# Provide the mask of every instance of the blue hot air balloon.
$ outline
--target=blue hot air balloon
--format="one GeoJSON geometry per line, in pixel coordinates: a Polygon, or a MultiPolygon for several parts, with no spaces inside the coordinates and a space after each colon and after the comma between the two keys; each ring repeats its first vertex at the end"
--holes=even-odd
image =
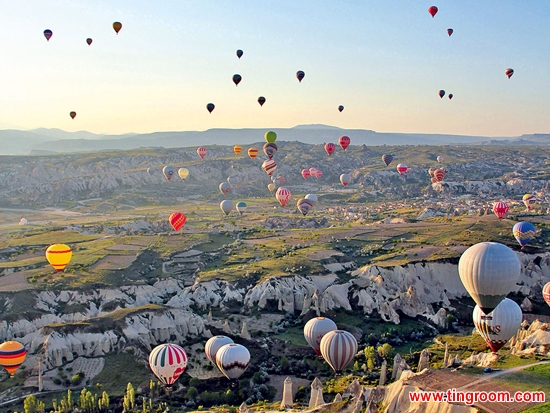
{"type": "Polygon", "coordinates": [[[536,238],[536,227],[529,222],[519,222],[514,225],[513,230],[513,234],[516,239],[523,249],[525,245],[529,243],[530,240],[536,238]]]}

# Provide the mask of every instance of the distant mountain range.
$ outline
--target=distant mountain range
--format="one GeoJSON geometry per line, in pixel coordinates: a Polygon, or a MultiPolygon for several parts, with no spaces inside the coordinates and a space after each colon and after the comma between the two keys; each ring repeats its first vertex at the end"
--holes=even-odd
{"type": "MultiPolygon", "coordinates": [[[[142,134],[104,135],[94,134],[86,131],[68,132],[58,129],[47,129],[41,128],[28,131],[14,130],[0,130],[0,155],[31,155],[106,150],[126,150],[144,147],[163,147],[168,148],[197,146],[198,141],[202,145],[216,145],[251,144],[263,140],[264,133],[269,129],[211,129],[204,131],[158,132],[142,134]]],[[[370,146],[389,145],[502,145],[550,145],[550,134],[534,134],[517,137],[493,137],[435,134],[397,133],[379,133],[371,130],[355,129],[344,129],[327,125],[314,124],[310,125],[299,125],[292,128],[278,128],[270,129],[277,133],[279,141],[296,141],[312,144],[319,144],[325,142],[336,142],[341,135],[350,136],[352,145],[366,145],[370,146]]]]}

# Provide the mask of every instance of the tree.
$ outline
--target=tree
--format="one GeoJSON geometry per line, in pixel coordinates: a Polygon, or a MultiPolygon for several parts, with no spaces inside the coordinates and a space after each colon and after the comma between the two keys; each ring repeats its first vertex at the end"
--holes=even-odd
{"type": "Polygon", "coordinates": [[[382,358],[387,360],[393,358],[394,354],[395,354],[395,350],[390,344],[386,343],[377,348],[378,355],[382,358]]]}
{"type": "Polygon", "coordinates": [[[94,411],[97,403],[97,399],[95,395],[93,395],[90,391],[85,388],[84,387],[81,391],[79,399],[79,405],[80,409],[88,413],[90,413],[94,411]]]}
{"type": "Polygon", "coordinates": [[[98,401],[98,407],[100,411],[104,411],[108,410],[110,402],[110,399],[108,395],[105,391],[103,391],[101,397],[98,401]]]}
{"type": "Polygon", "coordinates": [[[198,390],[195,388],[197,387],[189,387],[189,388],[186,395],[190,400],[194,400],[198,395],[198,390]]]}
{"type": "Polygon", "coordinates": [[[43,402],[37,399],[34,395],[29,395],[31,396],[26,397],[24,401],[24,412],[27,413],[39,413],[44,412],[45,407],[43,402]]]}
{"type": "Polygon", "coordinates": [[[123,403],[123,412],[129,412],[133,410],[135,406],[135,391],[130,381],[127,385],[126,394],[125,392],[123,403]]]}

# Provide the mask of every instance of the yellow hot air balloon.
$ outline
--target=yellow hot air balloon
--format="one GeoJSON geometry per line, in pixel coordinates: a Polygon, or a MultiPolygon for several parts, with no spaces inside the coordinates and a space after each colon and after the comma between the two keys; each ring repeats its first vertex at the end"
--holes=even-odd
{"type": "Polygon", "coordinates": [[[184,181],[189,175],[189,170],[186,168],[179,168],[178,170],[178,174],[180,178],[184,181]]]}
{"type": "Polygon", "coordinates": [[[276,189],[276,185],[272,183],[270,183],[269,185],[268,183],[268,188],[270,192],[272,192],[276,189]]]}
{"type": "Polygon", "coordinates": [[[236,155],[239,155],[241,153],[242,149],[242,147],[238,145],[235,145],[234,147],[234,151],[236,155]]]}
{"type": "Polygon", "coordinates": [[[0,365],[13,377],[16,371],[24,361],[26,358],[26,350],[24,346],[20,343],[16,341],[6,341],[0,345],[0,365]]]}
{"type": "Polygon", "coordinates": [[[45,255],[49,263],[59,272],[63,271],[63,270],[67,265],[70,261],[72,257],[72,252],[71,248],[67,245],[63,244],[53,244],[47,248],[45,255]]]}

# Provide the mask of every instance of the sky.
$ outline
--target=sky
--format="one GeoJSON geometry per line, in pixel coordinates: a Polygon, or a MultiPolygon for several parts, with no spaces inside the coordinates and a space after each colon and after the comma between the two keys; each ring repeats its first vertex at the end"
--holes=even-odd
{"type": "Polygon", "coordinates": [[[104,134],[143,133],[162,131],[206,130],[213,128],[282,128],[305,124],[322,124],[381,132],[435,133],[489,136],[516,136],[532,133],[550,133],[550,37],[548,33],[549,2],[545,0],[450,0],[431,3],[415,0],[291,0],[115,0],[88,0],[22,1],[0,0],[0,20],[2,28],[0,70],[0,129],[58,128],[68,131],[84,130],[104,134]],[[115,20],[123,24],[118,36],[111,26],[115,20]],[[432,4],[440,9],[433,19],[427,11],[432,4]],[[231,80],[236,72],[243,77],[237,88],[231,80]],[[49,28],[54,34],[48,43],[42,33],[49,28]],[[503,72],[510,67],[516,72],[509,80],[503,72]],[[298,69],[306,73],[301,84],[296,78],[298,69]],[[216,107],[210,115],[205,106],[211,101],[216,107]],[[259,95],[267,99],[262,108],[257,102],[259,95]],[[243,58],[237,59],[236,50],[244,50],[243,58]],[[447,92],[442,100],[438,95],[440,88],[447,92]],[[74,120],[69,117],[71,110],[78,113],[74,120]],[[85,43],[88,37],[94,39],[90,47],[85,43]],[[447,28],[455,30],[449,38],[447,28]]]}

